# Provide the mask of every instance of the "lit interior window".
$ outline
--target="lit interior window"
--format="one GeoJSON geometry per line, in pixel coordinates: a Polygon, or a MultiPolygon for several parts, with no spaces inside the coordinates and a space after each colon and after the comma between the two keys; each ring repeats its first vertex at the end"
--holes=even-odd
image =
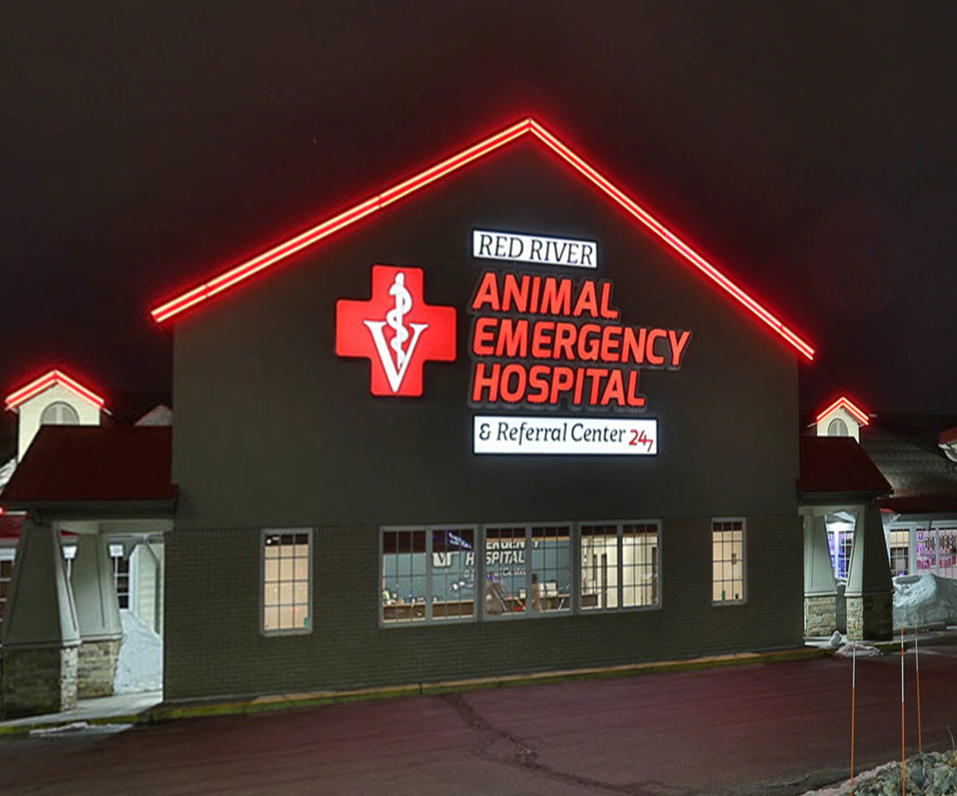
{"type": "Polygon", "coordinates": [[[742,520],[713,521],[712,532],[713,558],[713,603],[739,603],[745,601],[744,584],[744,525],[742,520]]]}
{"type": "Polygon", "coordinates": [[[583,611],[604,610],[656,606],[659,601],[658,570],[659,528],[658,523],[623,523],[621,524],[583,525],[581,529],[581,606],[583,611]]]}
{"type": "Polygon", "coordinates": [[[267,633],[298,631],[309,631],[311,625],[310,606],[311,554],[311,531],[300,530],[291,532],[268,532],[263,535],[263,630],[267,633]]]}

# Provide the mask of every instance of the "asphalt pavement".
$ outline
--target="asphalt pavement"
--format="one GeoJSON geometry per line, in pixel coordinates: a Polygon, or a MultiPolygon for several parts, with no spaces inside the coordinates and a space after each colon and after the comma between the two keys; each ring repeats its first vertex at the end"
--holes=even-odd
{"type": "MultiPolygon", "coordinates": [[[[84,796],[145,793],[167,796],[195,794],[317,794],[423,796],[519,796],[589,794],[672,796],[751,794],[793,796],[849,777],[852,662],[839,656],[701,670],[517,686],[324,705],[291,710],[175,720],[153,725],[66,728],[41,734],[0,736],[0,793],[84,796]]],[[[862,771],[901,756],[900,655],[892,651],[880,657],[857,659],[856,770],[862,771]]],[[[920,645],[921,739],[924,748],[950,748],[957,727],[957,639],[946,637],[920,645]]],[[[915,657],[912,648],[905,657],[906,752],[917,752],[918,734],[915,657]]]]}

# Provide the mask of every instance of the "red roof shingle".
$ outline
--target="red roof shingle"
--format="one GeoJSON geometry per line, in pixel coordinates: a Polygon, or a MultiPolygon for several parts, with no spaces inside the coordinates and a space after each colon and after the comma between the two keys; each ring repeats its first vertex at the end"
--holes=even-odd
{"type": "Polygon", "coordinates": [[[171,480],[171,455],[172,429],[167,427],[56,426],[49,425],[41,428],[2,494],[2,504],[10,506],[57,502],[151,502],[174,500],[177,491],[171,480]]]}
{"type": "Polygon", "coordinates": [[[798,480],[798,489],[801,494],[824,493],[850,493],[855,492],[878,493],[891,493],[892,487],[857,441],[850,437],[808,437],[800,437],[800,458],[801,474],[798,480]]]}

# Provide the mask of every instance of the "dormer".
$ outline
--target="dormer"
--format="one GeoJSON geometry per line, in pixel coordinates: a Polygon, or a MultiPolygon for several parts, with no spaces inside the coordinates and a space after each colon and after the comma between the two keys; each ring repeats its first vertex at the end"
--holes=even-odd
{"type": "Polygon", "coordinates": [[[846,396],[841,396],[820,413],[816,419],[816,436],[843,437],[853,437],[859,444],[860,440],[860,429],[869,424],[869,417],[867,413],[853,403],[846,396]]]}
{"type": "Polygon", "coordinates": [[[947,457],[952,462],[957,462],[957,427],[953,427],[940,432],[938,441],[939,446],[947,457]]]}
{"type": "Polygon", "coordinates": [[[105,402],[100,396],[61,371],[54,369],[9,394],[5,399],[6,409],[18,413],[18,437],[17,460],[21,461],[33,439],[42,425],[100,425],[105,402]]]}

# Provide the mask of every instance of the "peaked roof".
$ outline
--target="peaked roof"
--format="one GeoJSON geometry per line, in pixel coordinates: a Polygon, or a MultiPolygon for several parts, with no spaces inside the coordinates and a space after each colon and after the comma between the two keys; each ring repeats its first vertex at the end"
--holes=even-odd
{"type": "Polygon", "coordinates": [[[431,166],[411,177],[232,268],[152,309],[151,313],[156,323],[162,323],[228,290],[253,276],[282,262],[295,253],[383,209],[473,162],[527,135],[541,143],[676,252],[740,304],[776,332],[809,361],[814,358],[814,348],[726,275],[682,240],[535,119],[526,118],[431,166]]]}
{"type": "Polygon", "coordinates": [[[847,397],[842,395],[816,416],[816,422],[820,423],[822,419],[835,410],[843,408],[857,420],[860,424],[865,426],[869,424],[869,418],[867,413],[852,402],[847,397]]]}
{"type": "Polygon", "coordinates": [[[171,482],[171,427],[77,426],[46,425],[42,427],[0,497],[4,506],[11,509],[28,509],[66,503],[172,503],[178,490],[171,482]]]}
{"type": "Polygon", "coordinates": [[[957,463],[949,459],[938,443],[940,429],[953,426],[954,417],[892,415],[880,414],[866,436],[862,436],[862,446],[894,488],[893,497],[882,500],[879,505],[897,512],[918,514],[957,511],[957,463]]]}
{"type": "Polygon", "coordinates": [[[5,401],[6,409],[15,410],[25,402],[53,386],[58,384],[67,388],[86,400],[92,402],[99,408],[103,408],[105,403],[104,399],[60,370],[52,369],[43,375],[6,396],[5,401]]]}

